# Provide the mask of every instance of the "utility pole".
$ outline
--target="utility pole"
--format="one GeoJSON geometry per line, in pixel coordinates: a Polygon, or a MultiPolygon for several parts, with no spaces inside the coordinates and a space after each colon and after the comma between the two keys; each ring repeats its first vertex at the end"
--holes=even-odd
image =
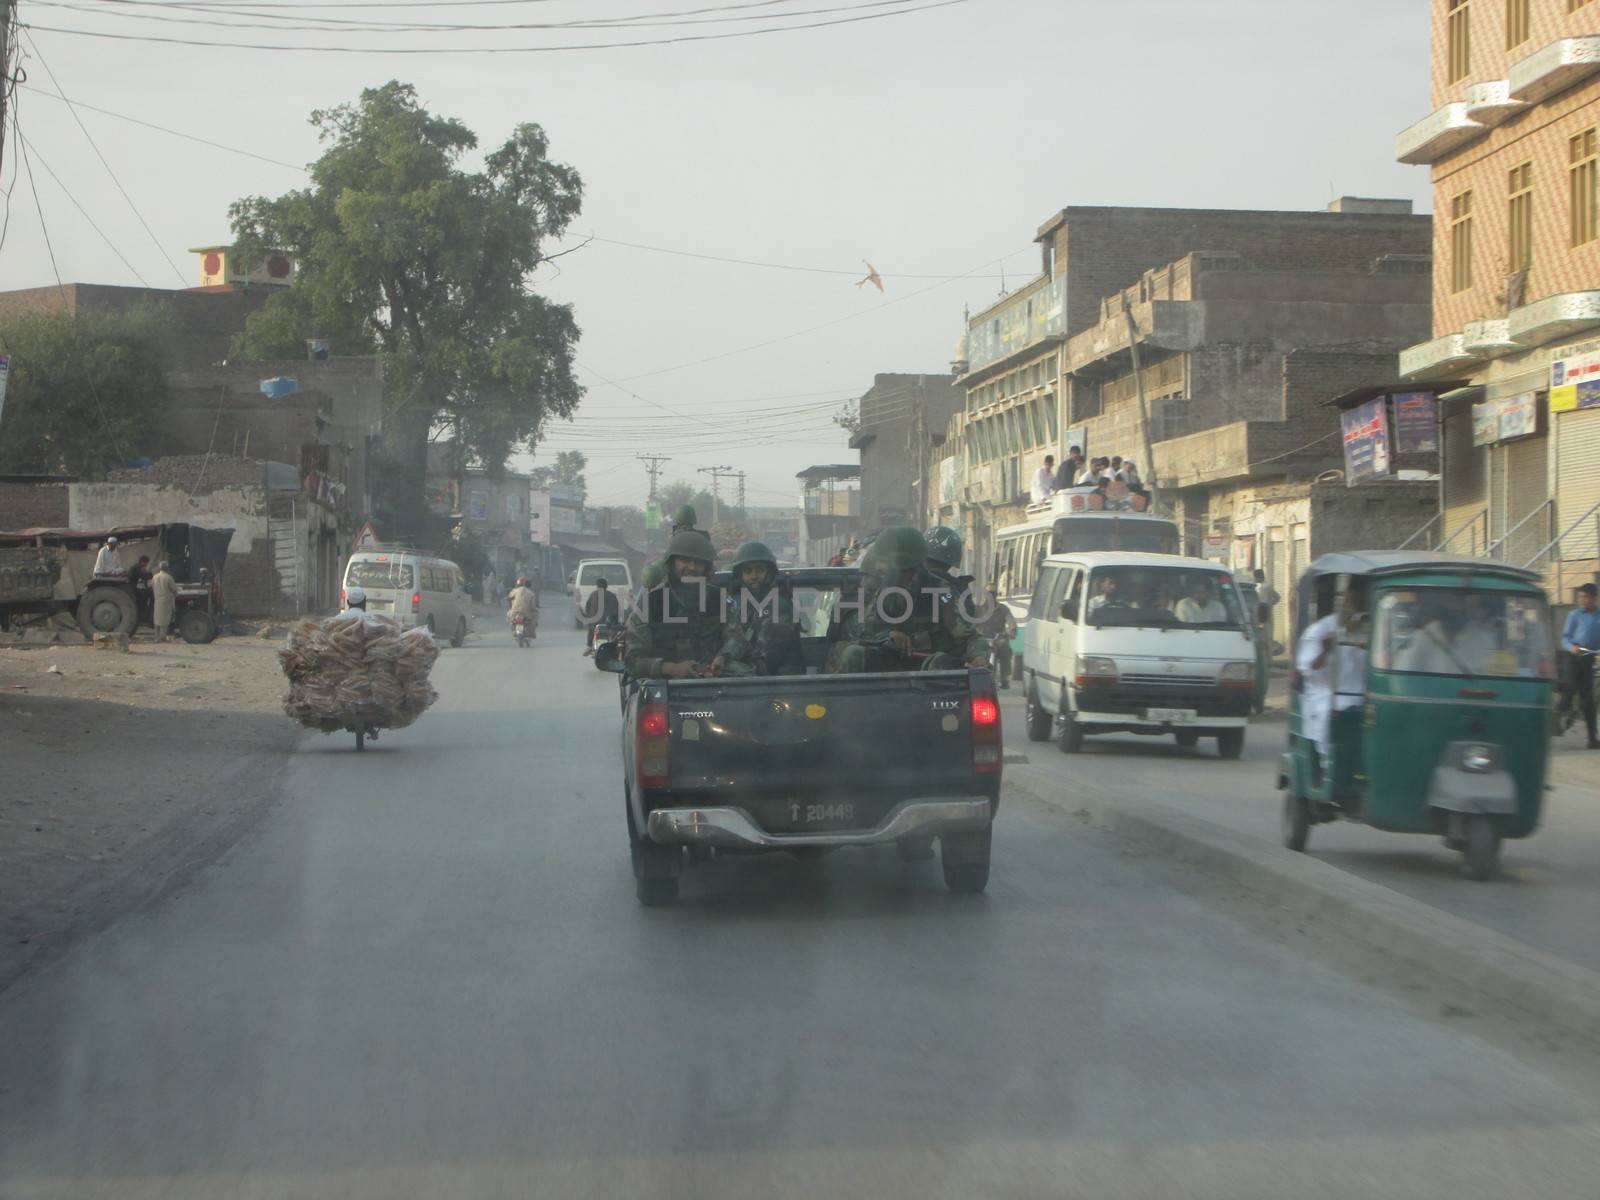
{"type": "Polygon", "coordinates": [[[8,114],[7,101],[12,82],[11,58],[12,54],[11,31],[15,8],[15,0],[0,0],[0,168],[3,163],[8,114]]]}
{"type": "Polygon", "coordinates": [[[713,512],[712,517],[712,528],[714,529],[720,521],[720,478],[725,474],[732,475],[732,468],[726,465],[698,468],[699,472],[710,475],[712,482],[713,512]]]}
{"type": "Polygon", "coordinates": [[[734,475],[738,481],[738,507],[742,513],[746,508],[746,472],[741,470],[734,475]]]}
{"type": "Polygon", "coordinates": [[[1140,352],[1138,346],[1138,329],[1125,290],[1121,298],[1128,331],[1132,368],[1134,374],[1141,422],[1143,451],[1149,482],[1152,487],[1158,486],[1150,432],[1150,419],[1142,376],[1140,352]]]}
{"type": "MultiPolygon", "coordinates": [[[[637,454],[636,459],[644,463],[650,482],[648,500],[655,501],[658,497],[658,480],[662,470],[662,464],[672,460],[667,456],[644,454],[637,454]]],[[[0,0],[1,4],[6,0],[0,0]]]]}

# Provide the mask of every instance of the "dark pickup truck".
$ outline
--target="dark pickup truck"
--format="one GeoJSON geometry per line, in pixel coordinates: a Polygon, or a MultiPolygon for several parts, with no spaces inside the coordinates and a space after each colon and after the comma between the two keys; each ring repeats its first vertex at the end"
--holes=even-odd
{"type": "Polygon", "coordinates": [[[828,648],[840,635],[841,602],[857,594],[860,579],[852,568],[820,568],[788,572],[786,579],[796,602],[808,672],[804,675],[676,680],[626,680],[623,737],[627,823],[638,898],[647,906],[671,903],[686,865],[720,854],[783,851],[809,857],[843,846],[895,844],[905,859],[929,858],[936,838],[946,885],[955,892],[981,892],[988,882],[992,822],[998,807],[1003,755],[999,707],[991,674],[985,669],[840,675],[820,673],[828,648]]]}

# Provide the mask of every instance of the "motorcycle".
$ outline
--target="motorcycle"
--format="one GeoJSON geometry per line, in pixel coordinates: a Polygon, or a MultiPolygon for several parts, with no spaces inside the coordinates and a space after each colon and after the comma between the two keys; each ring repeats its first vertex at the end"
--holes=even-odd
{"type": "Polygon", "coordinates": [[[624,650],[623,644],[624,626],[619,623],[615,624],[601,623],[596,628],[594,659],[597,669],[604,671],[620,671],[624,650]]]}
{"type": "Polygon", "coordinates": [[[516,643],[519,648],[526,647],[532,636],[526,615],[521,613],[514,613],[511,619],[516,643]]]}

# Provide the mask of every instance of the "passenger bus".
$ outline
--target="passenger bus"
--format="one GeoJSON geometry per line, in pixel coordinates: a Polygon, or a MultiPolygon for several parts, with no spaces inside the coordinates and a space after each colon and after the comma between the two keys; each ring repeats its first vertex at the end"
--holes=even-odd
{"type": "Polygon", "coordinates": [[[996,584],[998,598],[1009,606],[1018,624],[1018,650],[1040,564],[1047,555],[1096,551],[1122,551],[1180,555],[1181,549],[1180,529],[1173,520],[1144,511],[1136,511],[1124,500],[1121,507],[1110,507],[1089,488],[1075,488],[1054,494],[1048,502],[1028,506],[1026,522],[999,530],[995,536],[995,548],[990,577],[996,584]]]}

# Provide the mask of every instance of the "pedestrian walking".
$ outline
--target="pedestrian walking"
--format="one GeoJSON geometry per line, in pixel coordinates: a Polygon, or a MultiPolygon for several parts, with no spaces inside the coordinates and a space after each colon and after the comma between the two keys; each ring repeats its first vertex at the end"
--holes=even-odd
{"type": "Polygon", "coordinates": [[[151,589],[153,608],[153,621],[157,642],[165,642],[174,618],[177,593],[176,583],[170,572],[168,562],[162,561],[151,581],[151,589]]]}
{"type": "Polygon", "coordinates": [[[1031,488],[1031,499],[1033,503],[1042,503],[1048,500],[1055,489],[1055,461],[1053,455],[1046,455],[1041,466],[1036,473],[1031,488]]]}
{"type": "Polygon", "coordinates": [[[1570,729],[1579,715],[1574,709],[1575,699],[1585,721],[1588,749],[1600,749],[1600,738],[1597,734],[1594,688],[1594,654],[1600,647],[1600,613],[1597,609],[1597,596],[1600,592],[1594,583],[1586,583],[1578,589],[1578,606],[1568,615],[1561,638],[1564,662],[1562,695],[1560,705],[1563,732],[1570,729]]]}
{"type": "Polygon", "coordinates": [[[1271,636],[1273,611],[1281,600],[1281,596],[1268,580],[1263,569],[1257,568],[1252,574],[1257,587],[1257,625],[1271,636]]]}

